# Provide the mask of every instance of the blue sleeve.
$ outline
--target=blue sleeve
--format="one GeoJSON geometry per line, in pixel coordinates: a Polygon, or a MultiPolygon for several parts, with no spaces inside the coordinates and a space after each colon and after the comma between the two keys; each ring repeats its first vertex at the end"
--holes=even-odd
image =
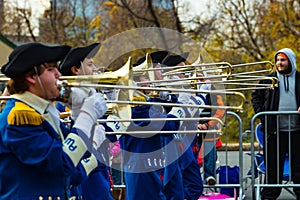
{"type": "Polygon", "coordinates": [[[61,102],[57,102],[56,105],[56,109],[60,112],[65,112],[66,110],[66,106],[64,106],[61,102]]]}
{"type": "Polygon", "coordinates": [[[58,137],[54,138],[50,136],[52,135],[47,130],[46,132],[44,124],[34,126],[36,125],[28,125],[18,126],[8,125],[7,129],[2,135],[4,144],[11,149],[12,153],[23,163],[29,165],[35,165],[39,170],[47,172],[48,171],[56,171],[65,175],[65,176],[69,176],[73,174],[75,167],[72,162],[68,155],[63,152],[62,143],[58,137]]]}

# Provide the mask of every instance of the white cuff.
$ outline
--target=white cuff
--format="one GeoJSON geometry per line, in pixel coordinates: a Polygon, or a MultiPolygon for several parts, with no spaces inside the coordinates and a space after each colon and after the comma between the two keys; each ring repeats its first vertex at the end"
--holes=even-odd
{"type": "Polygon", "coordinates": [[[179,107],[173,107],[172,110],[167,114],[170,114],[176,117],[177,118],[185,118],[186,116],[186,112],[183,108],[179,107]]]}
{"type": "Polygon", "coordinates": [[[86,151],[87,151],[87,148],[83,140],[77,135],[73,133],[70,133],[64,141],[63,144],[63,150],[70,158],[75,166],[77,166],[77,165],[86,151]]]}
{"type": "Polygon", "coordinates": [[[96,157],[92,154],[89,158],[83,159],[81,160],[81,164],[82,164],[86,172],[87,176],[88,176],[93,169],[97,167],[98,164],[97,161],[96,157]]]}
{"type": "Polygon", "coordinates": [[[112,129],[114,133],[115,132],[125,132],[127,129],[127,127],[121,122],[116,121],[120,118],[114,115],[110,115],[106,118],[109,120],[117,120],[115,121],[106,122],[106,125],[112,129]]]}
{"type": "Polygon", "coordinates": [[[84,112],[80,112],[80,113],[78,117],[75,122],[74,127],[81,130],[82,132],[86,134],[89,139],[91,135],[91,131],[93,126],[96,122],[97,121],[93,121],[89,114],[88,114],[84,112]]]}

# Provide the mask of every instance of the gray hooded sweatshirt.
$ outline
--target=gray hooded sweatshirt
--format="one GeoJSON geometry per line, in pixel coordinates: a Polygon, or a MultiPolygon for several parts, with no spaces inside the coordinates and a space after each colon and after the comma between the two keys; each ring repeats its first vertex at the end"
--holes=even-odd
{"type": "MultiPolygon", "coordinates": [[[[276,58],[278,53],[284,53],[288,58],[290,63],[291,71],[288,73],[284,74],[280,73],[276,68],[279,84],[279,90],[280,94],[279,101],[279,106],[278,110],[281,111],[297,111],[296,95],[295,90],[296,65],[296,57],[294,53],[291,49],[287,48],[285,48],[278,51],[275,56],[275,64],[276,62],[276,58]]],[[[288,131],[289,129],[289,116],[287,115],[282,115],[280,118],[280,130],[283,131],[288,131]]],[[[298,120],[299,115],[291,115],[291,120],[290,124],[291,126],[291,130],[298,130],[300,129],[299,118],[298,120]]]]}

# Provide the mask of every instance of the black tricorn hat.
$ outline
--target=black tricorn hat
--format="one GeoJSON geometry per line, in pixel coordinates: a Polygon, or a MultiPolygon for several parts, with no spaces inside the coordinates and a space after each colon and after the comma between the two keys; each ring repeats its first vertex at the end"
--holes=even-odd
{"type": "Polygon", "coordinates": [[[180,63],[183,62],[185,62],[188,56],[189,56],[189,52],[185,52],[179,55],[170,55],[164,59],[162,63],[160,63],[166,66],[175,66],[180,63]]]}
{"type": "Polygon", "coordinates": [[[16,47],[11,53],[8,58],[8,62],[1,67],[1,72],[8,77],[13,78],[23,75],[31,70],[36,66],[38,66],[44,63],[51,62],[57,62],[63,59],[69,51],[70,51],[71,47],[66,45],[60,45],[50,46],[40,43],[33,42],[16,47]]]}
{"type": "MultiPolygon", "coordinates": [[[[166,56],[168,55],[168,51],[157,51],[149,54],[152,61],[152,63],[161,63],[166,56]]],[[[146,57],[147,56],[145,56],[141,58],[134,64],[133,65],[133,66],[137,66],[141,64],[145,61],[146,57]]]]}
{"type": "Polygon", "coordinates": [[[71,69],[74,65],[75,66],[80,69],[81,63],[85,58],[91,58],[95,56],[98,51],[100,47],[100,43],[94,43],[90,45],[85,47],[79,47],[71,49],[70,51],[61,63],[60,62],[59,69],[60,73],[64,76],[68,76],[72,75],[71,69]]]}

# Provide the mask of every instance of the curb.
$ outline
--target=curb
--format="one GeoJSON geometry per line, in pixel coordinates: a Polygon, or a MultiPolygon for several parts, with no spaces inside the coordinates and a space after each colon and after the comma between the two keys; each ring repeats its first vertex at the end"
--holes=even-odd
{"type": "MultiPolygon", "coordinates": [[[[218,151],[239,151],[240,145],[239,143],[232,143],[224,144],[223,142],[223,146],[218,148],[218,151]]],[[[243,143],[242,146],[242,150],[245,151],[251,151],[251,143],[243,143]]],[[[259,147],[257,143],[254,144],[254,149],[257,150],[258,150],[258,146],[259,147]]]]}

